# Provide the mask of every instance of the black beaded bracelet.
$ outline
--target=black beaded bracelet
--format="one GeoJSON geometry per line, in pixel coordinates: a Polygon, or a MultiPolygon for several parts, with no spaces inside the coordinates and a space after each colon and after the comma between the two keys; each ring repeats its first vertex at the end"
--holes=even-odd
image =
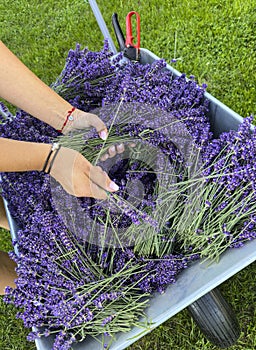
{"type": "MultiPolygon", "coordinates": [[[[45,171],[47,167],[51,156],[53,152],[59,150],[60,146],[58,143],[53,143],[53,144],[49,153],[47,157],[43,167],[42,172],[46,172],[48,174],[49,172],[49,168],[47,172],[45,171]]],[[[55,155],[54,158],[55,160],[55,155]]]]}

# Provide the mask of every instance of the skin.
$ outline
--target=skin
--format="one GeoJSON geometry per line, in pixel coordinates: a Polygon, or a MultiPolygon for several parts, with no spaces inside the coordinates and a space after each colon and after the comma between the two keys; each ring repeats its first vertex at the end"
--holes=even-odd
{"type": "MultiPolygon", "coordinates": [[[[12,104],[59,130],[65,122],[67,114],[73,107],[43,82],[32,72],[0,41],[0,96],[12,104]]],[[[0,138],[0,145],[1,149],[0,160],[0,171],[18,171],[41,170],[46,158],[50,150],[51,145],[9,140],[0,138]]],[[[72,180],[72,185],[69,189],[69,193],[76,194],[75,188],[84,188],[79,194],[81,196],[94,196],[97,198],[106,198],[106,191],[112,192],[118,189],[105,173],[102,177],[102,171],[97,167],[95,170],[92,165],[83,157],[77,153],[73,154],[73,160],[71,170],[72,174],[67,176],[77,175],[72,180]],[[93,192],[90,187],[97,188],[93,192]]],[[[74,118],[73,122],[68,122],[63,131],[64,134],[75,128],[80,128],[95,127],[100,137],[106,139],[108,131],[105,125],[96,115],[76,109],[72,114],[74,118]]],[[[65,179],[60,175],[63,169],[58,170],[55,165],[55,170],[50,174],[66,188],[65,179]]],[[[61,156],[65,165],[66,157],[70,159],[70,153],[69,149],[62,148],[61,152],[61,156]]],[[[113,149],[108,155],[113,156],[113,149]]]]}
{"type": "MultiPolygon", "coordinates": [[[[60,129],[63,124],[68,111],[72,109],[72,107],[68,102],[64,100],[43,82],[31,71],[6,47],[2,41],[0,43],[0,59],[1,63],[0,68],[0,96],[15,106],[24,110],[35,117],[51,125],[56,129],[60,129]]],[[[104,125],[102,125],[102,126],[104,130],[104,125]]]]}
{"type": "MultiPolygon", "coordinates": [[[[45,122],[57,130],[61,129],[72,106],[62,98],[43,82],[10,51],[2,41],[0,41],[0,97],[17,107],[24,110],[36,118],[45,122]]],[[[68,148],[62,147],[56,157],[50,175],[56,179],[68,193],[78,196],[93,197],[103,199],[107,197],[106,191],[111,192],[118,190],[118,187],[100,167],[93,166],[89,161],[77,152],[68,148]]],[[[51,148],[49,144],[26,142],[0,138],[0,172],[15,172],[36,170],[41,171],[51,148]]],[[[108,131],[105,125],[96,115],[76,109],[72,114],[74,120],[67,123],[62,132],[65,134],[75,129],[81,129],[90,127],[94,127],[97,131],[100,137],[105,140],[108,134],[108,131]]],[[[4,286],[9,285],[13,285],[13,281],[16,276],[14,271],[15,263],[11,261],[6,253],[0,251],[0,294],[4,294],[4,286]]],[[[9,229],[1,196],[0,198],[0,226],[9,229]]],[[[117,147],[111,148],[104,156],[104,160],[124,150],[123,144],[117,147]]]]}

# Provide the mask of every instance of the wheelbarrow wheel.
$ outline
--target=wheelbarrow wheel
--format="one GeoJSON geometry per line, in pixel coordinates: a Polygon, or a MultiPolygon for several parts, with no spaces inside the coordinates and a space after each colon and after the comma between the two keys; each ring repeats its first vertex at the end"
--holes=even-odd
{"type": "Polygon", "coordinates": [[[221,293],[218,289],[214,289],[187,307],[188,310],[195,322],[198,326],[207,339],[220,348],[227,348],[235,344],[238,339],[240,335],[240,329],[238,321],[234,312],[230,306],[224,298],[221,293]]]}

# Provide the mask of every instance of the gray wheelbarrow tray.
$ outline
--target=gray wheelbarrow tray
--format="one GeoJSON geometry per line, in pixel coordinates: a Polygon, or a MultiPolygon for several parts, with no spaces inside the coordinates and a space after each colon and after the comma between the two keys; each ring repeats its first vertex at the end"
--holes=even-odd
{"type": "MultiPolygon", "coordinates": [[[[210,264],[197,261],[179,275],[175,284],[169,286],[163,296],[157,293],[151,298],[149,307],[145,310],[148,318],[152,322],[151,326],[142,333],[143,329],[135,327],[128,333],[117,334],[116,339],[109,348],[112,350],[119,350],[124,349],[186,307],[192,306],[204,296],[208,294],[219,285],[256,260],[256,240],[246,242],[243,248],[235,249],[228,249],[221,257],[219,262],[210,264]]],[[[221,132],[231,130],[236,130],[238,126],[243,120],[239,115],[208,93],[205,93],[205,98],[210,101],[210,109],[209,114],[212,130],[217,137],[221,132]]],[[[73,346],[73,350],[98,350],[102,349],[102,345],[94,339],[88,337],[85,341],[78,343],[73,346]]],[[[141,49],[141,64],[151,63],[159,58],[147,49],[141,49]]],[[[38,339],[36,343],[38,350],[51,350],[53,342],[53,337],[38,339]]],[[[10,226],[11,234],[13,239],[17,239],[17,226],[15,222],[12,218],[8,209],[8,203],[4,202],[10,226]]],[[[166,67],[176,76],[182,74],[170,66],[166,67]]]]}

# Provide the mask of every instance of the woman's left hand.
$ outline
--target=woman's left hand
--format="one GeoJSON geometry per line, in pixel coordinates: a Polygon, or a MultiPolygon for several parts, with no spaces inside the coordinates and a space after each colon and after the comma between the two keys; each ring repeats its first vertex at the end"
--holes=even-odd
{"type": "MultiPolygon", "coordinates": [[[[99,137],[104,140],[106,140],[108,135],[108,131],[106,126],[102,120],[95,114],[82,111],[76,108],[72,114],[73,119],[68,121],[64,128],[63,127],[62,133],[66,135],[70,132],[77,130],[80,130],[91,127],[94,127],[98,133],[99,137]]],[[[108,150],[101,158],[103,161],[109,158],[113,157],[117,154],[123,153],[125,149],[124,144],[121,143],[115,146],[111,146],[108,150]]]]}
{"type": "Polygon", "coordinates": [[[99,137],[103,139],[105,141],[108,135],[108,131],[106,126],[104,123],[96,114],[88,113],[78,109],[75,109],[71,115],[72,119],[72,120],[69,119],[61,132],[65,135],[72,131],[86,129],[84,128],[94,127],[97,131],[99,135],[99,137]]]}

